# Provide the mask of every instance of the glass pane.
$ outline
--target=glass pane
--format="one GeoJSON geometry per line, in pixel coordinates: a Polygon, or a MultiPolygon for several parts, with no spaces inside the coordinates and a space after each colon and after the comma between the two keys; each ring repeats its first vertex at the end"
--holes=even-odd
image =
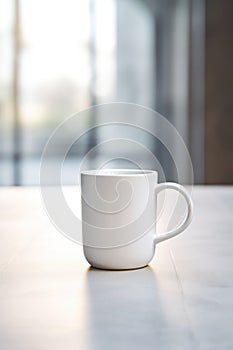
{"type": "MultiPolygon", "coordinates": [[[[188,107],[189,7],[188,2],[181,0],[176,1],[96,0],[81,1],[73,0],[48,1],[22,0],[8,1],[0,0],[0,154],[0,184],[13,184],[17,179],[17,163],[19,167],[19,184],[39,184],[39,170],[41,153],[49,136],[56,126],[67,117],[94,104],[121,101],[139,104],[158,110],[170,120],[186,139],[188,130],[187,113],[188,107]],[[19,3],[19,30],[15,33],[13,29],[16,24],[15,7],[19,3]],[[20,47],[13,49],[18,35],[20,47]],[[14,62],[18,62],[18,75],[14,70],[14,62]],[[16,122],[17,116],[19,120],[18,127],[16,122]],[[18,101],[14,100],[17,94],[18,101]]],[[[97,143],[113,136],[116,131],[112,126],[88,134],[83,140],[82,147],[73,147],[68,156],[66,174],[67,183],[71,183],[69,173],[73,171],[83,154],[97,143]]],[[[174,178],[174,168],[166,151],[162,149],[160,144],[145,134],[139,134],[137,130],[126,129],[117,131],[134,139],[138,138],[158,156],[170,179],[174,178]]],[[[55,161],[63,146],[69,139],[68,131],[54,148],[51,162],[55,161]]],[[[91,115],[83,122],[90,128],[95,118],[101,122],[101,116],[91,115]]],[[[134,146],[127,149],[128,155],[135,153],[134,146]]],[[[157,125],[148,125],[146,120],[144,124],[152,130],[157,125]]],[[[114,149],[109,149],[104,152],[114,153],[114,149]]]]}

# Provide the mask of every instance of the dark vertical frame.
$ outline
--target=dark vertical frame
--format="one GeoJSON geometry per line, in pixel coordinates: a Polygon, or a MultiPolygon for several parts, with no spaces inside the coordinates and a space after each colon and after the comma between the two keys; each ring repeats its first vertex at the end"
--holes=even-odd
{"type": "Polygon", "coordinates": [[[205,180],[204,168],[205,158],[205,0],[190,0],[190,20],[189,43],[189,122],[189,148],[192,160],[194,172],[194,181],[199,184],[203,184],[205,180]]]}
{"type": "MultiPolygon", "coordinates": [[[[172,99],[173,99],[171,86],[172,73],[171,71],[172,67],[171,60],[173,59],[172,50],[172,40],[171,36],[172,30],[172,13],[174,10],[175,2],[171,3],[170,1],[162,2],[164,1],[157,1],[154,3],[150,3],[150,6],[153,6],[155,22],[156,34],[155,39],[156,43],[155,47],[156,63],[156,77],[155,110],[167,118],[173,124],[172,99]]],[[[168,153],[164,147],[157,140],[156,143],[157,154],[161,162],[167,180],[174,180],[175,173],[168,153]]]]}
{"type": "Polygon", "coordinates": [[[19,110],[19,65],[20,41],[20,0],[14,0],[14,20],[13,43],[13,84],[12,88],[13,92],[13,119],[14,123],[13,128],[13,158],[14,180],[14,185],[20,185],[20,166],[21,156],[20,152],[21,144],[20,119],[19,110]]]}
{"type": "MultiPolygon", "coordinates": [[[[90,58],[90,84],[89,88],[90,94],[90,106],[94,106],[97,105],[96,88],[97,75],[96,64],[96,54],[97,56],[96,47],[96,0],[89,0],[90,30],[89,46],[90,58]]],[[[98,136],[96,127],[87,133],[87,152],[93,148],[97,145],[97,138],[98,136]]],[[[97,116],[95,110],[91,109],[89,116],[89,123],[88,128],[91,129],[92,125],[96,125],[96,120],[97,116]]],[[[94,156],[94,152],[91,152],[91,155],[94,156]]]]}

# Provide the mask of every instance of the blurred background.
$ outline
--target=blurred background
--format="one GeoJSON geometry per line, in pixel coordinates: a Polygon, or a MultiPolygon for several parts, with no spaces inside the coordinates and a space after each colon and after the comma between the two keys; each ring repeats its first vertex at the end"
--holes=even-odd
{"type": "MultiPolygon", "coordinates": [[[[0,0],[0,185],[38,185],[41,153],[48,138],[55,127],[67,117],[92,105],[115,101],[132,102],[154,109],[166,117],[177,129],[183,138],[189,150],[193,163],[195,184],[233,184],[233,101],[232,97],[233,81],[233,0],[45,0],[0,0]]],[[[71,173],[83,156],[83,152],[95,146],[101,136],[96,130],[83,139],[83,144],[70,152],[66,163],[67,171],[71,173]]],[[[157,143],[154,148],[168,180],[175,180],[166,152],[157,143]]],[[[63,142],[58,143],[51,160],[55,161],[63,142]]],[[[91,115],[86,122],[89,127],[96,116],[91,115]]],[[[119,161],[118,166],[126,166],[119,161]]],[[[152,144],[157,141],[147,140],[152,144]]]]}

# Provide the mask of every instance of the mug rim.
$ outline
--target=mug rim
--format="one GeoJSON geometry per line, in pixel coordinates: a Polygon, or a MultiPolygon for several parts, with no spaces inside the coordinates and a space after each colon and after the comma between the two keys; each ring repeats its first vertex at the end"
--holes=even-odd
{"type": "Polygon", "coordinates": [[[158,173],[157,171],[153,170],[128,169],[120,168],[118,169],[97,169],[81,171],[81,175],[88,176],[102,176],[106,177],[115,176],[135,176],[133,177],[140,176],[157,175],[158,173]]]}

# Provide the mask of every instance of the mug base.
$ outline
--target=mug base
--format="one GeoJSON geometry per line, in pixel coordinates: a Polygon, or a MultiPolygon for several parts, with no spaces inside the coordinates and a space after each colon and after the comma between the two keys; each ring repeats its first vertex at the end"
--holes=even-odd
{"type": "Polygon", "coordinates": [[[102,266],[91,264],[91,267],[95,269],[101,270],[116,271],[124,271],[135,270],[142,269],[148,266],[148,264],[140,266],[135,267],[123,268],[104,267],[102,266]]]}

